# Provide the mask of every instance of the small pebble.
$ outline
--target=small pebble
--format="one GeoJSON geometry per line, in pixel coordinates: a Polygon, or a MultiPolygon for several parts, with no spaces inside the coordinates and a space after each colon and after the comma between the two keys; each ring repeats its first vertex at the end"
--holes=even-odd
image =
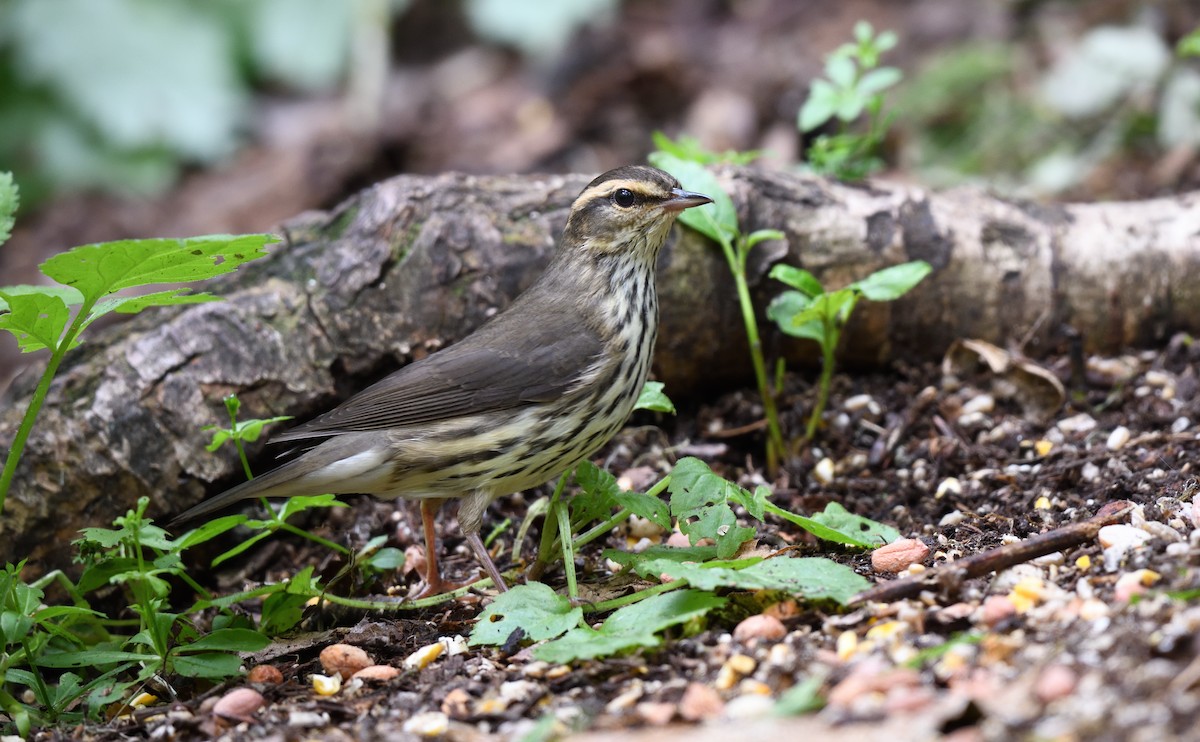
{"type": "Polygon", "coordinates": [[[675,716],[676,708],[674,704],[662,702],[644,702],[638,704],[636,708],[636,713],[648,724],[655,726],[662,726],[668,724],[675,716]]]}
{"type": "Polygon", "coordinates": [[[1114,588],[1114,597],[1119,602],[1127,602],[1135,596],[1144,594],[1148,588],[1156,583],[1161,579],[1161,575],[1149,569],[1141,569],[1123,574],[1118,578],[1114,588]]]}
{"type": "Polygon", "coordinates": [[[962,406],[961,411],[963,415],[990,413],[994,411],[995,407],[995,398],[989,394],[981,394],[966,401],[962,406]]]}
{"type": "Polygon", "coordinates": [[[947,494],[960,495],[962,492],[962,483],[955,477],[947,477],[940,482],[937,487],[935,493],[935,498],[939,499],[943,497],[947,494]]]}
{"type": "Polygon", "coordinates": [[[1099,532],[1098,539],[1102,547],[1106,549],[1119,549],[1123,551],[1140,547],[1152,538],[1150,534],[1143,530],[1127,524],[1115,524],[1102,527],[1099,532]]]}
{"type": "Polygon", "coordinates": [[[906,569],[911,565],[921,563],[929,554],[930,548],[918,539],[899,539],[873,551],[871,557],[872,566],[876,571],[892,574],[898,573],[906,569]]]}
{"type": "Polygon", "coordinates": [[[738,695],[726,705],[724,711],[724,717],[731,719],[751,719],[764,717],[770,714],[774,706],[774,702],[770,697],[755,693],[738,695]]]}
{"type": "Polygon", "coordinates": [[[288,713],[288,726],[294,728],[320,728],[329,725],[330,721],[330,717],[328,713],[315,711],[295,709],[288,713]]]}
{"type": "Polygon", "coordinates": [[[283,682],[283,677],[281,671],[275,667],[270,665],[258,665],[251,668],[247,675],[247,680],[252,683],[278,684],[283,682]]]}
{"type": "Polygon", "coordinates": [[[867,394],[859,394],[846,398],[843,404],[843,408],[849,412],[857,412],[869,408],[874,401],[871,395],[867,394]]]}
{"type": "Polygon", "coordinates": [[[332,696],[336,694],[340,691],[342,683],[340,675],[335,674],[330,676],[315,674],[311,676],[311,681],[314,692],[322,696],[332,696]]]}
{"type": "Polygon", "coordinates": [[[320,664],[327,673],[339,675],[343,680],[348,679],[356,672],[375,663],[364,650],[356,646],[345,644],[334,644],[324,648],[320,654],[320,664]]]}
{"type": "Polygon", "coordinates": [[[1075,689],[1078,679],[1076,672],[1068,666],[1060,664],[1053,664],[1044,668],[1037,679],[1034,690],[1038,699],[1044,703],[1049,703],[1071,695],[1075,689]]]}
{"type": "Polygon", "coordinates": [[[383,682],[388,681],[400,675],[400,669],[387,665],[372,665],[357,671],[351,678],[370,681],[383,682]]]}
{"type": "Polygon", "coordinates": [[[258,691],[247,687],[240,687],[231,690],[221,697],[212,708],[212,714],[217,717],[239,721],[246,721],[260,708],[265,704],[265,699],[258,691]]]}
{"type": "Polygon", "coordinates": [[[741,621],[734,630],[733,635],[735,640],[744,643],[755,642],[759,640],[774,641],[779,641],[787,634],[787,630],[782,621],[773,615],[758,614],[749,617],[741,621]]]}
{"type": "Polygon", "coordinates": [[[1170,431],[1174,434],[1179,434],[1184,432],[1190,428],[1191,422],[1188,417],[1180,417],[1173,421],[1170,427],[1170,431]]]}
{"type": "Polygon", "coordinates": [[[441,704],[441,711],[451,718],[462,719],[470,715],[470,704],[472,700],[470,693],[463,688],[459,687],[451,690],[447,693],[441,704]]]}
{"type": "Polygon", "coordinates": [[[721,714],[725,704],[715,689],[701,683],[691,682],[686,688],[678,706],[678,714],[687,721],[700,721],[715,718],[721,714]]]}
{"type": "Polygon", "coordinates": [[[439,737],[446,734],[449,730],[449,718],[446,714],[439,712],[422,712],[414,715],[404,722],[402,731],[422,737],[439,737]]]}
{"type": "Polygon", "coordinates": [[[950,527],[962,524],[965,520],[966,516],[962,511],[954,510],[943,516],[939,521],[939,527],[950,527]]]}
{"type": "Polygon", "coordinates": [[[1090,432],[1097,426],[1096,420],[1087,413],[1081,413],[1061,420],[1057,423],[1056,427],[1064,433],[1069,434],[1078,434],[1090,432]]]}
{"type": "Polygon", "coordinates": [[[835,474],[835,465],[832,459],[825,457],[820,460],[814,467],[812,472],[813,476],[819,483],[828,484],[834,480],[835,474]]]}
{"type": "Polygon", "coordinates": [[[1129,441],[1131,437],[1131,432],[1126,426],[1118,426],[1111,432],[1106,441],[1106,446],[1109,450],[1116,451],[1124,447],[1129,441]]]}

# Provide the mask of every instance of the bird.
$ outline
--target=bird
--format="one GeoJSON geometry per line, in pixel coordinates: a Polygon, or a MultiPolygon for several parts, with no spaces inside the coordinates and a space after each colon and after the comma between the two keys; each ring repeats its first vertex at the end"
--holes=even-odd
{"type": "Polygon", "coordinates": [[[271,443],[321,441],[293,460],[196,505],[173,520],[174,525],[207,516],[243,499],[325,494],[366,494],[382,499],[419,499],[426,553],[423,587],[413,598],[459,587],[442,579],[436,551],[435,514],[446,500],[459,498],[458,522],[462,533],[498,592],[508,587],[480,537],[484,511],[493,500],[543,484],[588,458],[625,424],[647,378],[659,323],[655,273],[658,255],[679,212],[712,202],[708,196],[685,190],[671,174],[651,166],[629,165],[607,171],[590,182],[573,202],[558,246],[541,276],[508,307],[460,341],[405,366],[310,421],[273,437],[271,443]]]}

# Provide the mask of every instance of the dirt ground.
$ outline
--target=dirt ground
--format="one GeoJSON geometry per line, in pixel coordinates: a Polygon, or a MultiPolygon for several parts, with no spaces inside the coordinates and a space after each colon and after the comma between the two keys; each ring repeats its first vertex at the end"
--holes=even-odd
{"type": "MultiPolygon", "coordinates": [[[[659,649],[556,667],[534,659],[522,643],[491,650],[461,644],[488,596],[472,597],[415,613],[310,615],[305,631],[246,662],[277,667],[283,682],[257,685],[240,678],[213,689],[179,688],[181,702],[83,732],[89,737],[340,739],[516,739],[588,729],[583,739],[712,738],[759,728],[765,733],[853,734],[860,739],[1189,739],[1200,711],[1200,654],[1196,645],[1200,507],[1194,459],[1198,451],[1200,345],[1178,336],[1165,350],[1087,361],[1083,386],[1070,390],[1071,401],[1049,419],[1029,420],[995,377],[949,377],[933,366],[837,377],[825,428],[776,483],[776,503],[806,513],[831,501],[892,526],[930,547],[914,574],[1085,520],[1110,501],[1129,500],[1134,509],[1112,530],[984,577],[935,579],[911,599],[866,602],[850,609],[783,599],[762,611],[782,623],[782,634],[746,630],[744,610],[721,613],[693,635],[674,635],[659,649]],[[383,683],[352,683],[330,698],[315,694],[310,677],[321,670],[318,651],[339,641],[363,648],[376,663],[402,668],[398,676],[383,683]],[[259,688],[266,702],[243,722],[217,720],[211,703],[237,686],[259,688]],[[775,702],[798,684],[815,677],[824,708],[802,716],[775,715],[775,702]],[[411,654],[440,641],[449,649],[420,670],[404,663],[411,654]],[[835,473],[825,484],[815,472],[828,457],[835,473]]],[[[761,482],[759,434],[725,435],[757,420],[759,410],[749,394],[737,392],[671,418],[642,413],[606,450],[603,460],[613,472],[643,482],[684,454],[704,457],[719,472],[748,484],[761,482]]],[[[421,543],[416,516],[362,499],[315,530],[359,544],[375,533],[390,532],[389,545],[408,550],[421,543]]],[[[288,575],[294,564],[320,563],[329,575],[340,565],[296,542],[278,541],[219,578],[226,590],[288,575]]],[[[759,545],[833,557],[877,584],[896,579],[873,568],[870,554],[832,549],[773,519],[759,545]]],[[[584,590],[616,581],[599,555],[604,547],[628,548],[631,538],[617,534],[577,555],[584,590]]],[[[476,566],[448,517],[442,523],[451,571],[468,576],[476,566]]],[[[808,373],[791,378],[783,409],[799,417],[814,397],[808,373]]],[[[531,493],[494,503],[485,526],[522,517],[531,493]]],[[[417,581],[412,573],[369,586],[368,592],[417,581]]],[[[561,571],[542,578],[562,590],[561,571]]],[[[1053,369],[1068,377],[1065,359],[1053,369]]]]}

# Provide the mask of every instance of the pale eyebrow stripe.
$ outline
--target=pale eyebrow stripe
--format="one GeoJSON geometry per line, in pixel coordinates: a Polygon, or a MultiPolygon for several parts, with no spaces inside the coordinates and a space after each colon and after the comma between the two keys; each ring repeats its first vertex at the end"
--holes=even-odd
{"type": "Polygon", "coordinates": [[[644,181],[621,179],[608,181],[584,190],[571,206],[573,211],[589,201],[598,197],[606,198],[619,188],[626,188],[645,197],[655,197],[656,194],[647,191],[644,181]]]}

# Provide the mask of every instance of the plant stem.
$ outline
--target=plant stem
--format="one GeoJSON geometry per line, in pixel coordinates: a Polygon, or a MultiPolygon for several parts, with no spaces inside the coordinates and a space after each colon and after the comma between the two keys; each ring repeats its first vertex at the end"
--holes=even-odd
{"type": "Polygon", "coordinates": [[[578,588],[574,560],[574,552],[572,541],[569,536],[571,530],[569,513],[566,504],[560,501],[551,506],[556,517],[560,534],[568,534],[568,537],[560,538],[563,563],[569,597],[574,600],[578,597],[578,588]]]}
{"type": "Polygon", "coordinates": [[[760,336],[757,327],[757,323],[746,277],[745,267],[749,250],[744,247],[746,241],[739,235],[737,251],[728,239],[722,239],[720,243],[734,278],[757,384],[768,425],[767,458],[767,472],[772,478],[778,470],[779,460],[785,449],[773,392],[768,383],[760,336]]]}
{"type": "Polygon", "coordinates": [[[668,583],[663,583],[622,597],[583,606],[584,613],[592,613],[605,612],[638,602],[647,598],[687,586],[687,580],[678,580],[668,583]]]}
{"type": "Polygon", "coordinates": [[[814,438],[816,431],[828,402],[835,361],[835,354],[840,336],[836,329],[829,328],[832,323],[827,318],[826,323],[825,341],[821,343],[822,355],[822,367],[818,384],[818,396],[811,413],[806,427],[805,440],[810,442],[814,438]]]}
{"type": "Polygon", "coordinates": [[[550,500],[547,510],[547,516],[544,521],[537,557],[532,569],[534,574],[540,574],[539,568],[544,569],[545,565],[549,563],[549,555],[552,549],[553,543],[558,531],[558,521],[551,517],[555,506],[560,500],[566,484],[570,471],[566,471],[560,476],[550,500]]]}

